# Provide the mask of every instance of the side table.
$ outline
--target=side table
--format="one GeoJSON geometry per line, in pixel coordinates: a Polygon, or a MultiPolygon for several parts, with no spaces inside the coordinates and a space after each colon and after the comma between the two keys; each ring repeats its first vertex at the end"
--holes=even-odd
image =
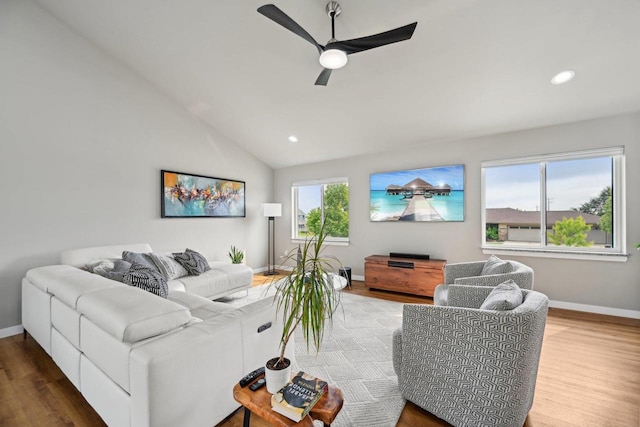
{"type": "Polygon", "coordinates": [[[329,427],[335,419],[343,405],[343,396],[341,390],[336,387],[329,386],[328,390],[318,401],[311,410],[309,414],[298,423],[276,412],[271,410],[271,394],[267,392],[266,387],[263,387],[256,391],[252,391],[247,387],[241,388],[239,384],[235,384],[233,391],[234,399],[244,407],[244,427],[249,427],[250,423],[250,417],[252,412],[259,416],[271,424],[276,427],[313,427],[313,420],[318,420],[322,421],[325,427],[329,427]]]}

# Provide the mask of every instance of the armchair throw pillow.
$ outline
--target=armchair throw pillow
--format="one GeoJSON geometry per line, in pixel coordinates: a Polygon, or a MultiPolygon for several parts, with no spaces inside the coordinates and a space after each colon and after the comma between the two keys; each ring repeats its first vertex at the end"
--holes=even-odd
{"type": "Polygon", "coordinates": [[[172,254],[175,260],[183,266],[190,275],[199,275],[211,269],[205,257],[201,254],[197,252],[187,248],[184,253],[174,253],[172,254]]]}
{"type": "Polygon", "coordinates": [[[503,274],[511,272],[512,268],[511,264],[506,261],[504,261],[497,257],[493,255],[492,254],[488,260],[485,263],[482,270],[481,275],[488,275],[503,274]]]}
{"type": "Polygon", "coordinates": [[[509,280],[500,284],[494,288],[486,298],[479,309],[503,311],[511,310],[522,304],[523,300],[522,292],[519,286],[512,280],[509,280]]]}

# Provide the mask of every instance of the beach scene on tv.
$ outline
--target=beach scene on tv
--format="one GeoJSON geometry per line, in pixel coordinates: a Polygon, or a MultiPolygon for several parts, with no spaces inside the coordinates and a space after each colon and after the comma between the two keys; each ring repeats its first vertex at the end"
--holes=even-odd
{"type": "Polygon", "coordinates": [[[428,168],[370,174],[370,221],[412,221],[416,222],[459,221],[464,221],[464,165],[449,166],[428,168]]]}

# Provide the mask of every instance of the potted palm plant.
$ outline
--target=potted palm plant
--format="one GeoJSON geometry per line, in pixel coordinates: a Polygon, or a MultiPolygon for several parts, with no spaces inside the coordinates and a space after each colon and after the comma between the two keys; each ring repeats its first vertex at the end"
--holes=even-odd
{"type": "Polygon", "coordinates": [[[324,222],[318,234],[310,238],[296,251],[291,251],[282,264],[296,264],[286,277],[270,282],[275,288],[274,300],[277,304],[278,316],[282,316],[283,328],[280,344],[280,355],[267,361],[265,368],[265,374],[268,392],[275,393],[287,383],[291,374],[291,361],[285,357],[286,348],[297,327],[301,325],[308,352],[312,345],[318,353],[322,342],[326,322],[330,321],[340,302],[340,292],[334,288],[334,277],[342,263],[334,256],[326,256],[322,254],[326,236],[324,222]]]}

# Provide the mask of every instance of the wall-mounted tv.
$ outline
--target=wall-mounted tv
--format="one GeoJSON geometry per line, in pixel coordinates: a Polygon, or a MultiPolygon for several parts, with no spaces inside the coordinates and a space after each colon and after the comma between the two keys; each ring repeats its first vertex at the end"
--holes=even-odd
{"type": "Polygon", "coordinates": [[[431,222],[458,221],[464,221],[464,165],[446,166],[378,173],[370,174],[370,220],[375,222],[386,221],[431,222]]]}

